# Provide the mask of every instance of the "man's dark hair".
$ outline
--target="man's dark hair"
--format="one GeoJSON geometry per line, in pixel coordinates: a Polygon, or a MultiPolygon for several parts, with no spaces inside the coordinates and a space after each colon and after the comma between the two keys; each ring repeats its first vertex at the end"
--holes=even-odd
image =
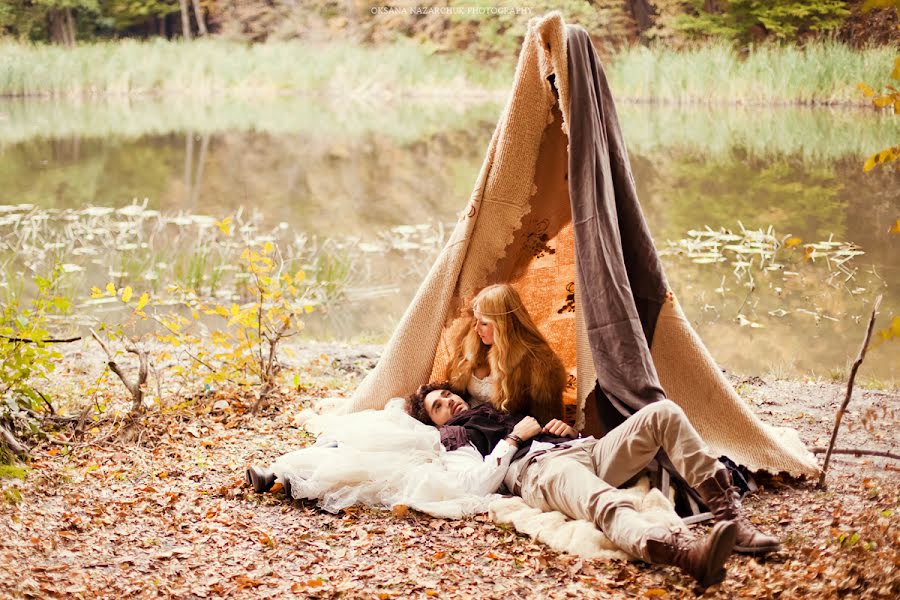
{"type": "Polygon", "coordinates": [[[448,390],[467,400],[469,394],[455,390],[448,381],[443,382],[433,382],[422,385],[414,392],[406,398],[407,404],[406,408],[408,413],[414,418],[427,425],[435,425],[428,413],[425,406],[425,397],[434,390],[448,390]]]}

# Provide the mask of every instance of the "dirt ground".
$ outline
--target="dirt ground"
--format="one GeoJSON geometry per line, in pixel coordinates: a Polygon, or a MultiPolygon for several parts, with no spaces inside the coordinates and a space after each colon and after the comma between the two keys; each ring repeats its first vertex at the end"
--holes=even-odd
{"type": "MultiPolygon", "coordinates": [[[[350,348],[334,346],[312,348],[305,357],[309,384],[281,398],[258,417],[245,412],[252,401],[214,393],[149,413],[135,441],[122,442],[107,423],[78,440],[68,440],[65,428],[35,449],[26,479],[0,478],[0,597],[21,598],[215,598],[321,597],[374,598],[439,597],[451,598],[684,597],[701,593],[678,570],[636,563],[602,562],[560,554],[482,516],[452,522],[410,512],[403,514],[357,508],[334,515],[321,511],[313,503],[287,502],[282,494],[257,495],[242,484],[244,466],[269,462],[280,454],[309,443],[309,434],[291,424],[295,414],[319,397],[347,394],[377,356],[378,347],[350,348]],[[229,407],[212,409],[223,398],[229,407]]],[[[835,456],[825,490],[816,490],[811,482],[763,476],[761,491],[744,501],[745,509],[764,530],[781,535],[785,549],[763,560],[734,555],[725,582],[706,590],[704,596],[762,598],[827,597],[900,598],[900,462],[886,458],[835,456]]],[[[845,391],[842,384],[733,378],[739,392],[768,424],[794,426],[809,446],[827,446],[834,413],[845,391]]],[[[856,390],[837,447],[898,451],[900,391],[856,390]]]]}

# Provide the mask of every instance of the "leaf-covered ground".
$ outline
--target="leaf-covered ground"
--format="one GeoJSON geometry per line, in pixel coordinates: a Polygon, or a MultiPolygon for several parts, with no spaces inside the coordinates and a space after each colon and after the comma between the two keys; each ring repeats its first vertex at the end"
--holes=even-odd
{"type": "MultiPolygon", "coordinates": [[[[308,443],[309,435],[292,425],[294,414],[318,397],[348,392],[358,376],[358,358],[343,358],[310,369],[311,386],[277,400],[274,406],[257,417],[244,412],[252,401],[214,395],[150,414],[134,441],[119,442],[106,425],[67,446],[65,429],[36,449],[26,479],[0,478],[0,597],[26,598],[235,597],[487,598],[548,597],[683,597],[698,593],[690,580],[675,570],[634,563],[592,561],[557,553],[481,516],[462,521],[447,521],[409,512],[396,514],[360,508],[335,515],[318,510],[313,503],[288,503],[281,494],[256,495],[242,484],[243,468],[250,463],[267,463],[282,453],[308,443]],[[226,399],[229,408],[213,410],[216,401],[226,399]]],[[[705,596],[725,598],[834,597],[895,598],[900,596],[899,463],[890,459],[836,456],[827,491],[816,490],[810,482],[766,477],[762,491],[745,501],[745,508],[762,527],[783,537],[785,550],[764,560],[733,556],[725,583],[706,590],[705,596]]],[[[767,422],[795,426],[810,446],[826,446],[835,409],[843,395],[843,385],[762,380],[735,380],[741,393],[767,422]]],[[[857,390],[837,446],[898,450],[898,391],[857,390]]]]}

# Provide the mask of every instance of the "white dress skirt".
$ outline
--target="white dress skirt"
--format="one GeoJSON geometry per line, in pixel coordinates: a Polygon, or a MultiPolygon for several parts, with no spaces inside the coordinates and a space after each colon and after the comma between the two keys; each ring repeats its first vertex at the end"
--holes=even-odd
{"type": "Polygon", "coordinates": [[[397,398],[391,401],[384,410],[371,410],[342,415],[324,415],[315,417],[308,427],[319,434],[315,444],[279,457],[271,467],[279,482],[289,481],[294,499],[317,499],[320,507],[329,512],[335,512],[355,504],[386,508],[402,505],[439,517],[454,518],[487,511],[488,504],[498,495],[479,496],[467,492],[456,478],[449,476],[445,458],[447,453],[441,444],[439,432],[435,427],[424,425],[406,413],[404,399],[397,398]]]}

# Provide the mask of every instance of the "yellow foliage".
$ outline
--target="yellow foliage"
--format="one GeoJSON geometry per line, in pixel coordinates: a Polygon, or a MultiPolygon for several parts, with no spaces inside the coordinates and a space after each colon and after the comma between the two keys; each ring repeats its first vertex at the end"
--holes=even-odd
{"type": "Polygon", "coordinates": [[[900,146],[895,146],[897,147],[888,148],[869,157],[864,164],[864,171],[866,172],[871,171],[876,165],[900,160],[900,146]]]}
{"type": "Polygon", "coordinates": [[[802,243],[802,242],[801,238],[797,237],[791,237],[785,241],[784,246],[787,248],[791,248],[796,246],[802,243]]]}
{"type": "Polygon", "coordinates": [[[116,289],[115,285],[111,282],[106,285],[106,290],[107,294],[111,296],[115,296],[116,294],[116,289]]]}
{"type": "Polygon", "coordinates": [[[135,312],[143,314],[143,309],[149,302],[150,297],[148,292],[144,292],[139,299],[136,307],[135,312]]]}
{"type": "Polygon", "coordinates": [[[878,332],[878,335],[881,341],[886,341],[900,337],[900,316],[894,316],[892,320],[891,325],[887,328],[878,332]]]}
{"type": "Polygon", "coordinates": [[[181,324],[174,320],[163,318],[160,322],[168,329],[174,333],[179,333],[181,330],[181,324]]]}
{"type": "Polygon", "coordinates": [[[857,87],[862,92],[865,97],[872,97],[875,95],[875,91],[871,87],[864,83],[859,83],[857,87]]]}
{"type": "Polygon", "coordinates": [[[231,222],[232,224],[232,217],[228,217],[220,221],[215,221],[215,225],[220,229],[223,234],[230,236],[232,231],[231,222]]]}
{"type": "Polygon", "coordinates": [[[121,298],[123,302],[128,303],[132,297],[133,291],[132,286],[126,286],[123,290],[121,298]]]}
{"type": "Polygon", "coordinates": [[[99,298],[103,296],[103,291],[98,288],[98,287],[95,286],[91,288],[91,298],[99,298]]]}

